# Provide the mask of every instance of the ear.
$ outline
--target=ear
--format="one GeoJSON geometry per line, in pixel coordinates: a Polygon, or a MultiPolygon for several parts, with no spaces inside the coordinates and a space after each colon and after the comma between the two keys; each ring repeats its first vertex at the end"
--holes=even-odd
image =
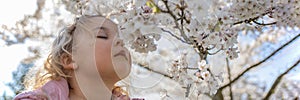
{"type": "Polygon", "coordinates": [[[69,70],[73,70],[77,69],[77,66],[74,65],[74,61],[72,60],[71,56],[65,53],[63,54],[62,54],[61,58],[61,62],[63,66],[63,68],[69,70]]]}

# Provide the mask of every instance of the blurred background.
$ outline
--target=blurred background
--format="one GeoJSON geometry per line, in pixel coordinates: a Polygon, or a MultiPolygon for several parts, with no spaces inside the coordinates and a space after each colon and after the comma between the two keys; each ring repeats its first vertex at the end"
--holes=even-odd
{"type": "Polygon", "coordinates": [[[62,26],[67,25],[63,22],[68,21],[72,21],[73,19],[65,20],[67,19],[58,18],[60,15],[71,14],[67,12],[65,13],[58,7],[55,7],[60,4],[52,5],[56,3],[52,0],[48,0],[46,5],[46,1],[42,0],[13,0],[5,1],[7,0],[2,0],[0,4],[0,13],[1,11],[0,20],[0,56],[0,96],[1,94],[0,100],[10,100],[17,94],[24,90],[23,82],[25,73],[27,73],[30,68],[34,66],[42,66],[43,60],[37,61],[47,55],[51,42],[59,29],[63,28],[62,26]],[[59,14],[63,12],[64,14],[59,14]]]}
{"type": "Polygon", "coordinates": [[[7,32],[6,33],[5,27],[15,27],[16,22],[21,20],[27,15],[33,14],[36,9],[37,9],[36,0],[29,0],[25,1],[17,0],[6,1],[2,0],[0,5],[0,11],[2,14],[0,15],[1,33],[0,38],[1,36],[0,43],[0,52],[1,57],[0,58],[1,62],[0,64],[1,68],[0,73],[0,94],[4,96],[0,98],[4,100],[5,96],[11,96],[15,95],[14,91],[8,84],[13,81],[13,76],[20,75],[22,74],[13,74],[14,71],[17,71],[18,66],[30,67],[33,64],[23,64],[22,62],[25,58],[29,56],[30,52],[27,47],[30,47],[31,43],[17,43],[9,44],[5,41],[8,40],[16,42],[17,42],[16,38],[14,38],[14,34],[7,32]]]}
{"type": "MultiPolygon", "coordinates": [[[[25,74],[32,66],[41,66],[46,57],[51,43],[59,30],[72,22],[76,15],[72,14],[72,7],[69,6],[70,2],[67,0],[13,0],[2,0],[0,4],[0,76],[0,100],[10,100],[24,89],[22,82],[25,74]]],[[[270,89],[276,79],[297,61],[299,60],[300,54],[300,39],[298,38],[292,39],[300,34],[299,28],[287,27],[272,27],[268,28],[264,28],[260,31],[250,28],[246,31],[239,32],[239,47],[240,51],[239,58],[230,61],[230,72],[231,77],[235,77],[248,67],[266,58],[271,54],[275,53],[263,62],[263,63],[244,74],[232,87],[233,93],[236,99],[245,99],[262,97],[266,91],[270,89]],[[282,47],[282,49],[278,50],[277,49],[282,47]]],[[[298,65],[282,78],[273,98],[281,98],[285,99],[292,98],[299,98],[300,88],[300,65],[298,65]]],[[[178,94],[175,88],[169,85],[172,82],[166,78],[147,92],[140,92],[136,95],[152,99],[159,96],[163,86],[165,90],[171,89],[169,95],[174,95],[178,94]]],[[[217,57],[209,57],[211,65],[216,67],[215,69],[224,71],[224,83],[228,82],[227,74],[225,57],[221,55],[217,57]]],[[[136,89],[135,93],[142,90],[136,89]]],[[[160,77],[159,75],[154,77],[160,77]]]]}

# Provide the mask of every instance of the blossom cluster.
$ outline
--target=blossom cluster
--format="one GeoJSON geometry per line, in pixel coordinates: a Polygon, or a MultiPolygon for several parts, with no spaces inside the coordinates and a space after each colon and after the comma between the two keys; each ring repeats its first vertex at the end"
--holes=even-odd
{"type": "MultiPolygon", "coordinates": [[[[229,58],[233,59],[237,57],[237,52],[238,54],[237,48],[235,45],[237,42],[237,33],[235,29],[231,25],[227,24],[223,24],[222,20],[217,20],[212,18],[206,19],[207,21],[196,19],[198,17],[192,17],[196,15],[194,15],[188,11],[190,9],[184,10],[187,12],[184,16],[185,20],[181,25],[185,27],[178,30],[177,31],[175,27],[179,28],[178,23],[176,27],[177,21],[174,21],[174,15],[165,13],[167,9],[170,14],[171,9],[175,13],[179,13],[179,8],[176,8],[176,2],[171,2],[169,6],[163,6],[163,1],[149,2],[137,1],[136,4],[131,5],[129,8],[121,12],[122,14],[117,16],[116,18],[119,21],[121,37],[127,40],[127,44],[134,44],[130,47],[141,53],[147,53],[156,50],[154,41],[150,39],[146,40],[149,43],[141,42],[141,36],[149,34],[154,34],[159,35],[164,32],[168,32],[170,34],[175,37],[182,38],[179,36],[185,36],[182,40],[189,43],[194,45],[195,48],[202,48],[208,51],[208,49],[212,51],[216,51],[225,50],[229,58]],[[169,29],[171,31],[165,31],[169,29]],[[143,44],[148,44],[146,46],[143,44]]],[[[155,39],[156,42],[160,39],[155,39]]],[[[198,50],[200,54],[202,52],[198,50]]],[[[186,3],[182,5],[187,5],[186,3]]]]}
{"type": "Polygon", "coordinates": [[[189,66],[186,62],[185,56],[180,56],[180,59],[174,60],[173,64],[169,66],[168,72],[174,79],[184,86],[188,87],[196,86],[203,91],[198,93],[207,93],[214,94],[219,86],[218,75],[214,75],[210,72],[205,60],[207,55],[212,55],[216,54],[220,51],[227,55],[228,58],[233,59],[237,58],[239,52],[237,46],[238,41],[237,41],[239,29],[235,27],[240,24],[259,25],[261,26],[268,25],[287,26],[292,27],[299,26],[299,6],[299,2],[296,0],[236,0],[226,1],[212,0],[208,1],[188,0],[135,0],[128,8],[121,11],[121,15],[118,15],[117,20],[119,21],[121,37],[127,40],[127,44],[137,52],[144,53],[152,52],[157,49],[157,45],[155,41],[159,41],[160,34],[168,34],[181,42],[191,46],[200,55],[199,68],[191,74],[189,66]],[[190,85],[193,83],[198,85],[190,85]]]}
{"type": "MultiPolygon", "coordinates": [[[[186,55],[184,54],[172,62],[168,69],[170,76],[188,89],[192,87],[199,89],[198,93],[205,93],[214,94],[218,88],[222,79],[221,80],[221,75],[215,75],[209,70],[211,67],[206,60],[207,55],[214,55],[221,52],[231,59],[238,58],[238,34],[241,30],[239,26],[247,24],[252,26],[259,27],[271,25],[275,25],[279,27],[300,27],[300,5],[299,0],[203,0],[132,0],[122,0],[118,2],[114,0],[106,1],[92,0],[91,4],[99,4],[90,8],[96,8],[98,12],[106,16],[110,15],[112,19],[117,21],[119,26],[120,38],[124,40],[126,46],[136,52],[143,54],[150,54],[158,49],[158,43],[161,39],[161,34],[166,34],[184,44],[193,48],[200,58],[198,65],[200,67],[189,66],[186,60],[186,55]],[[113,7],[117,8],[112,10],[113,7]]],[[[178,48],[183,50],[187,48],[178,48]]]]}
{"type": "Polygon", "coordinates": [[[171,67],[169,67],[168,72],[173,79],[179,82],[182,86],[182,87],[186,87],[187,89],[186,95],[190,95],[190,89],[196,89],[197,92],[193,92],[197,95],[202,94],[211,94],[211,95],[215,94],[223,81],[222,74],[216,75],[211,72],[210,69],[211,68],[209,64],[207,64],[205,60],[200,60],[202,61],[198,62],[198,67],[194,66],[189,66],[186,56],[186,54],[184,54],[175,60],[171,63],[171,67]]]}
{"type": "Polygon", "coordinates": [[[226,23],[237,24],[237,22],[241,22],[252,23],[250,22],[260,25],[267,25],[273,23],[277,25],[277,26],[294,27],[299,27],[299,21],[297,21],[300,17],[300,11],[299,4],[300,4],[298,0],[233,0],[233,1],[229,7],[225,7],[220,11],[224,12],[222,14],[218,14],[221,19],[226,23]],[[266,19],[265,17],[267,17],[267,21],[266,19]]]}
{"type": "Polygon", "coordinates": [[[276,18],[277,23],[275,24],[283,26],[298,27],[300,26],[300,21],[299,23],[300,15],[300,1],[296,0],[281,0],[281,2],[277,2],[279,3],[272,9],[273,11],[270,15],[270,17],[274,18],[275,20],[276,18]]]}
{"type": "Polygon", "coordinates": [[[160,38],[161,28],[156,25],[158,23],[156,20],[156,16],[152,13],[152,9],[151,8],[147,6],[144,6],[138,9],[134,9],[126,11],[124,11],[124,14],[119,16],[117,16],[117,18],[119,21],[120,37],[125,40],[127,40],[126,43],[129,44],[133,44],[129,47],[134,48],[136,52],[145,53],[147,53],[151,51],[155,51],[156,50],[156,46],[155,41],[158,41],[160,38]]]}

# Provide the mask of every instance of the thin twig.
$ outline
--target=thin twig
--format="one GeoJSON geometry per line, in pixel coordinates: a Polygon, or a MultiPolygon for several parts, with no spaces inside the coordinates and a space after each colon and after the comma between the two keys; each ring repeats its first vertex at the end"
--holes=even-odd
{"type": "Polygon", "coordinates": [[[177,22],[177,18],[178,19],[175,15],[170,9],[168,5],[168,0],[162,0],[167,9],[167,11],[161,10],[163,13],[168,13],[173,19],[177,29],[179,30],[181,35],[184,39],[186,42],[186,43],[191,44],[188,38],[184,32],[184,30],[179,27],[179,23],[177,22]]]}
{"type": "Polygon", "coordinates": [[[222,50],[223,49],[221,49],[217,50],[217,51],[212,53],[208,52],[206,52],[210,55],[214,55],[218,53],[218,52],[222,50]]]}
{"type": "MultiPolygon", "coordinates": [[[[180,30],[183,30],[179,32],[181,32],[181,36],[187,41],[189,41],[189,40],[185,34],[184,31],[184,26],[183,28],[184,24],[183,26],[184,20],[184,15],[185,17],[184,13],[185,15],[184,10],[184,8],[180,7],[181,15],[179,15],[180,17],[180,26],[181,24],[180,30]]],[[[181,6],[185,4],[184,3],[184,1],[181,1],[183,4],[181,4],[181,6]]]]}
{"type": "Polygon", "coordinates": [[[175,38],[184,43],[188,43],[187,42],[183,40],[179,37],[171,32],[162,28],[161,29],[162,31],[168,33],[175,38]]]}
{"type": "Polygon", "coordinates": [[[173,77],[165,74],[158,71],[156,71],[148,67],[144,67],[140,64],[138,64],[139,66],[148,70],[148,71],[156,73],[168,78],[173,79],[173,77]]]}
{"type": "Polygon", "coordinates": [[[243,23],[249,23],[256,20],[262,16],[264,16],[273,12],[271,10],[276,9],[274,8],[276,7],[272,7],[270,11],[264,13],[260,15],[253,18],[251,18],[240,21],[233,23],[233,25],[235,25],[243,23]]]}
{"type": "Polygon", "coordinates": [[[266,23],[260,23],[255,20],[253,22],[256,24],[265,26],[269,25],[273,25],[277,23],[278,22],[266,23]]]}
{"type": "Polygon", "coordinates": [[[291,67],[279,76],[277,78],[270,89],[267,93],[263,100],[268,100],[270,96],[274,93],[276,88],[281,81],[284,75],[285,75],[294,68],[300,63],[300,59],[298,59],[298,61],[291,67]]]}
{"type": "Polygon", "coordinates": [[[210,47],[205,48],[208,50],[211,50],[215,48],[216,46],[217,45],[213,45],[213,46],[209,48],[210,47]]]}
{"type": "Polygon", "coordinates": [[[199,68],[186,67],[182,69],[186,69],[193,70],[198,70],[199,68]]]}
{"type": "MultiPolygon", "coordinates": [[[[226,63],[227,67],[228,77],[229,81],[231,81],[231,72],[229,64],[229,61],[227,57],[226,59],[226,63]]],[[[230,100],[233,100],[232,88],[230,84],[229,87],[230,100]]]]}
{"type": "Polygon", "coordinates": [[[254,68],[259,65],[263,63],[273,56],[278,52],[291,43],[295,40],[300,36],[300,34],[297,35],[289,41],[283,45],[278,48],[278,49],[271,53],[271,54],[261,61],[249,67],[241,73],[235,78],[231,81],[225,85],[219,88],[219,90],[223,91],[221,90],[223,89],[230,85],[236,81],[240,78],[247,72],[253,68],[254,68]]]}

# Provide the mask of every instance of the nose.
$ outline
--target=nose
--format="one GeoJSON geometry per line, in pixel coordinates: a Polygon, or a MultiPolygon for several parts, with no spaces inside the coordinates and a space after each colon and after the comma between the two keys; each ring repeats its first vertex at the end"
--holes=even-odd
{"type": "Polygon", "coordinates": [[[124,44],[124,43],[122,39],[118,38],[116,38],[115,42],[116,40],[115,45],[118,46],[122,46],[123,48],[124,44]]]}

